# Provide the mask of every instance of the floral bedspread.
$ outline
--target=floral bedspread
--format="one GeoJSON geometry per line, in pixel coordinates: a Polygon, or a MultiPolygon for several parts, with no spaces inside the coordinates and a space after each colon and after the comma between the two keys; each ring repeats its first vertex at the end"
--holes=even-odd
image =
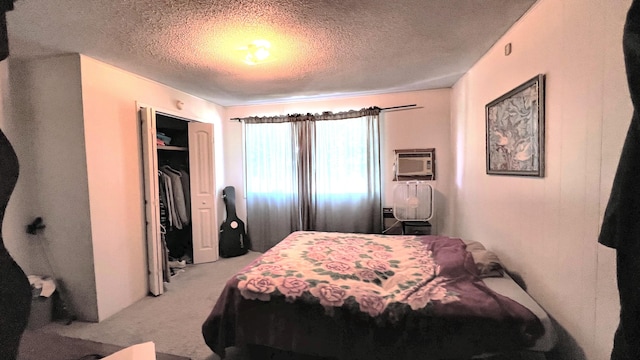
{"type": "Polygon", "coordinates": [[[276,296],[284,296],[288,300],[318,301],[330,312],[332,307],[342,307],[347,299],[352,299],[361,311],[372,316],[380,315],[391,303],[406,303],[415,311],[434,301],[445,303],[459,301],[459,294],[446,288],[447,277],[441,275],[441,268],[434,258],[434,253],[416,236],[386,236],[366,234],[354,234],[311,232],[294,232],[267,253],[237,275],[239,282],[237,286],[244,298],[267,301],[276,296]]]}
{"type": "Polygon", "coordinates": [[[223,359],[226,347],[248,344],[262,345],[270,348],[340,359],[418,359],[429,353],[429,358],[468,358],[480,354],[519,350],[531,346],[544,330],[539,320],[524,306],[489,289],[478,276],[474,261],[462,240],[441,236],[426,236],[359,234],[320,232],[294,232],[228,280],[214,307],[201,328],[206,344],[223,359]]]}

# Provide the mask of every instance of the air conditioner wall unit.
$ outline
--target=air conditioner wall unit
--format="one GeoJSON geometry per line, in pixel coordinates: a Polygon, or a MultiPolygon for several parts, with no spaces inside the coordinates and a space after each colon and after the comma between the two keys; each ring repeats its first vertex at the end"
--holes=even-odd
{"type": "Polygon", "coordinates": [[[394,176],[394,180],[410,180],[414,179],[419,180],[435,180],[435,149],[409,149],[407,150],[395,150],[394,176]]]}

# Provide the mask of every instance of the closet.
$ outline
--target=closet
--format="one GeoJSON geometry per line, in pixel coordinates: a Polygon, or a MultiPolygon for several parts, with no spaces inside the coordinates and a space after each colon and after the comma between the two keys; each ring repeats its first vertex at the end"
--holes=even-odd
{"type": "Polygon", "coordinates": [[[213,125],[157,111],[149,107],[139,107],[142,126],[142,151],[144,166],[146,223],[149,276],[149,291],[154,295],[161,295],[164,291],[163,281],[168,276],[167,255],[189,261],[195,264],[218,260],[218,235],[216,221],[214,166],[213,125]]]}

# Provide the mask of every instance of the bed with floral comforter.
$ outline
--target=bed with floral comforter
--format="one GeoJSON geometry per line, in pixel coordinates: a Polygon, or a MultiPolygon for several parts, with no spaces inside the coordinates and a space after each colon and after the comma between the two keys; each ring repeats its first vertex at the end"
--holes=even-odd
{"type": "Polygon", "coordinates": [[[473,259],[460,239],[438,236],[382,235],[295,231],[231,278],[202,326],[203,336],[208,346],[221,357],[225,357],[225,348],[232,346],[257,345],[299,353],[343,359],[431,359],[468,358],[478,354],[513,351],[530,346],[544,331],[540,321],[524,306],[487,288],[478,276],[473,259]]]}

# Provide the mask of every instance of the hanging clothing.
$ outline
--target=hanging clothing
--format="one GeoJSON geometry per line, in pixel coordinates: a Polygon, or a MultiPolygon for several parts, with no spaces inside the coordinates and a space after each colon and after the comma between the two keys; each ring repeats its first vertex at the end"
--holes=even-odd
{"type": "Polygon", "coordinates": [[[180,225],[187,225],[189,222],[189,214],[187,213],[187,209],[184,191],[184,187],[181,172],[172,168],[171,166],[165,165],[160,168],[160,172],[161,171],[168,176],[171,182],[172,191],[173,197],[173,202],[175,209],[176,214],[179,218],[180,225]]]}
{"type": "Polygon", "coordinates": [[[165,189],[162,178],[163,174],[160,172],[158,172],[159,196],[159,210],[160,224],[162,228],[166,229],[170,227],[167,201],[167,197],[165,189]]]}
{"type": "Polygon", "coordinates": [[[183,169],[178,170],[168,165],[164,165],[159,168],[161,223],[166,225],[167,231],[164,237],[164,241],[168,252],[168,256],[172,258],[182,258],[186,256],[192,256],[191,229],[190,225],[191,215],[190,206],[189,177],[187,172],[183,169]],[[163,223],[162,209],[165,208],[166,216],[165,223],[163,223]]]}
{"type": "Polygon", "coordinates": [[[187,223],[189,223],[191,219],[191,206],[190,183],[190,177],[188,173],[184,169],[180,169],[179,171],[181,175],[182,185],[183,189],[183,193],[185,202],[187,219],[187,223]]]}
{"type": "Polygon", "coordinates": [[[161,240],[162,252],[163,256],[162,259],[163,281],[169,283],[170,283],[171,275],[171,270],[169,266],[169,252],[165,239],[165,233],[161,234],[161,240]]]}
{"type": "Polygon", "coordinates": [[[164,186],[164,190],[166,195],[166,200],[168,212],[169,220],[169,231],[173,228],[182,229],[182,224],[176,210],[175,203],[175,198],[173,190],[173,184],[171,178],[164,171],[160,171],[162,182],[162,186],[164,186]]]}
{"type": "MultiPolygon", "coordinates": [[[[23,271],[6,250],[2,236],[2,227],[5,211],[16,184],[19,172],[18,158],[9,141],[0,129],[0,351],[4,359],[12,360],[17,358],[20,341],[27,324],[31,307],[31,286],[23,271]]],[[[0,60],[3,60],[9,56],[9,50],[5,12],[13,9],[13,0],[2,0],[0,4],[0,60]]]]}
{"type": "Polygon", "coordinates": [[[620,158],[598,241],[604,245],[616,249],[617,281],[621,306],[619,325],[614,337],[614,345],[611,356],[611,360],[640,360],[640,186],[640,116],[640,0],[634,0],[628,12],[625,24],[623,38],[623,48],[628,84],[634,111],[620,158]]]}
{"type": "Polygon", "coordinates": [[[7,205],[18,178],[19,168],[17,156],[8,140],[0,129],[0,351],[3,359],[16,359],[21,336],[27,325],[31,304],[31,286],[23,271],[6,250],[2,236],[2,223],[7,205]]]}

